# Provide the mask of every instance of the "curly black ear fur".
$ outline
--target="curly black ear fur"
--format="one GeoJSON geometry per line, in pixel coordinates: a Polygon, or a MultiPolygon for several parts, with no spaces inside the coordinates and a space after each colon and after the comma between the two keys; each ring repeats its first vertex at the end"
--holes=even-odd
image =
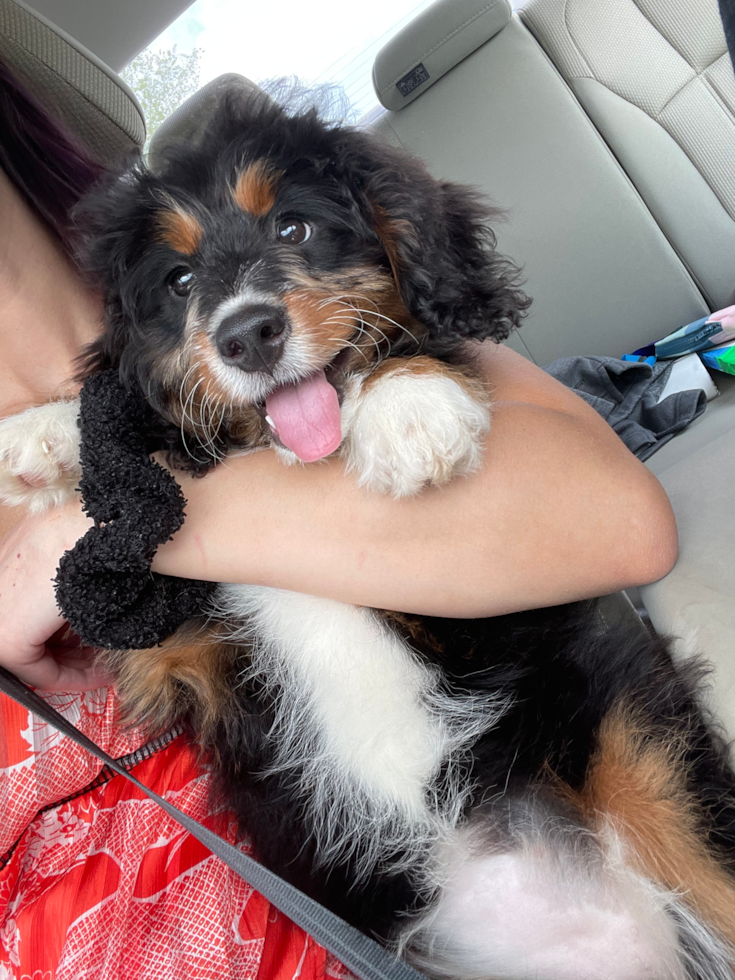
{"type": "Polygon", "coordinates": [[[155,195],[156,182],[137,155],[130,159],[124,171],[107,173],[76,208],[73,214],[77,262],[82,272],[94,287],[101,290],[105,305],[105,331],[86,350],[79,359],[79,379],[97,371],[120,366],[121,359],[132,333],[138,329],[140,298],[140,286],[131,280],[129,273],[142,256],[149,238],[158,201],[155,195]]]}
{"type": "MultiPolygon", "coordinates": [[[[288,172],[310,170],[328,184],[339,185],[345,209],[350,208],[350,196],[360,216],[381,240],[403,301],[411,315],[436,338],[469,337],[502,341],[520,324],[531,301],[520,288],[522,273],[510,260],[496,252],[496,238],[488,222],[502,218],[502,211],[491,207],[479,191],[469,186],[434,180],[422,162],[404,150],[388,146],[368,132],[323,121],[317,108],[289,110],[260,91],[245,96],[240,91],[223,100],[202,142],[204,155],[226,157],[234,146],[248,146],[253,154],[271,157],[275,168],[288,172]]],[[[172,160],[170,173],[176,181],[186,183],[180,161],[172,160]]]]}
{"type": "Polygon", "coordinates": [[[435,180],[421,162],[402,151],[367,140],[354,165],[370,175],[364,189],[367,201],[368,219],[385,248],[401,297],[412,316],[426,327],[433,336],[443,338],[459,336],[502,341],[520,324],[531,301],[521,289],[521,272],[510,260],[496,252],[496,237],[488,222],[502,217],[502,212],[490,206],[479,191],[469,186],[435,180]]]}
{"type": "MultiPolygon", "coordinates": [[[[145,290],[146,275],[129,275],[139,264],[152,233],[152,222],[169,185],[193,200],[206,193],[208,185],[236,167],[239,160],[269,158],[274,169],[321,185],[326,198],[354,224],[355,234],[372,233],[381,241],[402,300],[411,316],[435,339],[469,338],[503,340],[520,323],[530,302],[520,288],[520,271],[496,250],[496,238],[487,221],[498,215],[474,188],[433,179],[422,163],[408,153],[386,145],[367,132],[325,123],[314,109],[291,114],[261,92],[244,96],[239,92],[223,99],[206,130],[206,137],[196,145],[175,148],[161,173],[154,174],[133,160],[123,174],[106,180],[82,205],[77,215],[84,234],[81,264],[104,291],[107,304],[107,330],[87,355],[85,371],[119,365],[123,376],[140,371],[141,364],[127,366],[126,349],[145,323],[154,323],[160,312],[153,306],[153,291],[145,290]]],[[[146,345],[144,338],[133,344],[138,358],[146,345]]],[[[155,256],[148,277],[155,278],[155,256]]]]}

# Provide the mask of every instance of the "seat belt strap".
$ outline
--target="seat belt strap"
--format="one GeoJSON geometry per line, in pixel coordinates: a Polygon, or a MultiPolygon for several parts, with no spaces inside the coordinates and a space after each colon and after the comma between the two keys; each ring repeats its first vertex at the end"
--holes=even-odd
{"type": "Polygon", "coordinates": [[[336,957],[361,980],[426,980],[425,976],[397,958],[364,934],[183,812],[143,784],[122,765],[76,728],[37,694],[4,668],[0,666],[0,690],[105,763],[109,768],[132,783],[245,881],[260,893],[282,913],[300,927],[336,957]]]}

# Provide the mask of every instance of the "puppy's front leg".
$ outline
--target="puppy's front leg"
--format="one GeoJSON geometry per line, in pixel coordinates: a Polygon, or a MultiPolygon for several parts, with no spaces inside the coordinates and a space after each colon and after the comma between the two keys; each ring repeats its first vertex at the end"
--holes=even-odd
{"type": "Polygon", "coordinates": [[[455,476],[468,474],[479,467],[490,422],[489,395],[483,383],[457,368],[424,356],[407,359],[392,358],[385,361],[370,375],[363,379],[354,378],[345,395],[342,410],[343,430],[346,434],[341,451],[349,469],[356,470],[361,485],[399,497],[415,494],[427,485],[441,486],[455,476]]]}
{"type": "Polygon", "coordinates": [[[10,506],[25,505],[34,513],[39,513],[51,507],[60,505],[73,496],[81,475],[79,460],[80,433],[78,427],[79,399],[49,403],[29,409],[0,421],[0,501],[10,506]]]}

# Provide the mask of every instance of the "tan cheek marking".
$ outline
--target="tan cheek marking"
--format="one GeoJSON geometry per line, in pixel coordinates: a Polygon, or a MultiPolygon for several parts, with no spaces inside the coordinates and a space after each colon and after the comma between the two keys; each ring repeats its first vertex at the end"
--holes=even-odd
{"type": "Polygon", "coordinates": [[[590,765],[583,790],[578,795],[578,801],[593,826],[609,820],[628,843],[638,870],[664,886],[677,892],[732,943],[735,939],[735,883],[706,842],[698,817],[699,803],[686,786],[686,771],[677,746],[651,737],[634,711],[619,706],[606,716],[598,734],[599,747],[590,765]]]}
{"type": "Polygon", "coordinates": [[[343,348],[355,330],[355,315],[345,303],[330,298],[329,294],[309,291],[305,289],[292,291],[284,296],[283,301],[288,313],[292,328],[292,336],[306,341],[311,352],[326,362],[343,348]]]}
{"type": "Polygon", "coordinates": [[[163,210],[158,213],[157,219],[158,239],[180,253],[190,255],[197,251],[201,242],[203,230],[197,219],[192,215],[182,210],[163,210]]]}
{"type": "Polygon", "coordinates": [[[358,267],[312,278],[302,267],[291,270],[290,280],[300,286],[283,297],[291,320],[294,335],[304,339],[312,353],[326,363],[351,341],[357,348],[344,366],[345,370],[363,372],[387,353],[390,345],[407,331],[418,337],[422,331],[411,318],[400,298],[394,281],[384,270],[358,267]]]}
{"type": "Polygon", "coordinates": [[[256,217],[266,215],[274,207],[277,182],[281,174],[271,169],[265,160],[260,159],[251,164],[238,175],[232,194],[235,203],[244,211],[256,217]]]}

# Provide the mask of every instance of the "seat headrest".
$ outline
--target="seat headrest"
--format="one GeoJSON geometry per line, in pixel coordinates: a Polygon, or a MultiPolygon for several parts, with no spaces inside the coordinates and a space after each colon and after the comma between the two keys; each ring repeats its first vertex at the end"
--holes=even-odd
{"type": "Polygon", "coordinates": [[[183,144],[194,145],[202,139],[219,104],[230,95],[242,93],[248,95],[261,91],[255,83],[237,73],[227,73],[217,77],[198,90],[159,125],[150,141],[147,157],[148,167],[155,172],[162,170],[165,165],[167,155],[183,144]]]}
{"type": "Polygon", "coordinates": [[[377,55],[373,69],[373,82],[378,99],[384,107],[396,111],[408,104],[429,88],[432,84],[503,28],[511,18],[512,10],[508,0],[437,0],[392,39],[377,55]]]}
{"type": "MultiPolygon", "coordinates": [[[[80,140],[95,160],[104,165],[115,164],[145,143],[146,130],[143,111],[135,95],[126,83],[96,56],[64,31],[21,0],[0,0],[0,60],[29,94],[38,101],[48,114],[60,122],[70,134],[80,140]]],[[[54,4],[43,4],[52,9],[54,4]]]]}

